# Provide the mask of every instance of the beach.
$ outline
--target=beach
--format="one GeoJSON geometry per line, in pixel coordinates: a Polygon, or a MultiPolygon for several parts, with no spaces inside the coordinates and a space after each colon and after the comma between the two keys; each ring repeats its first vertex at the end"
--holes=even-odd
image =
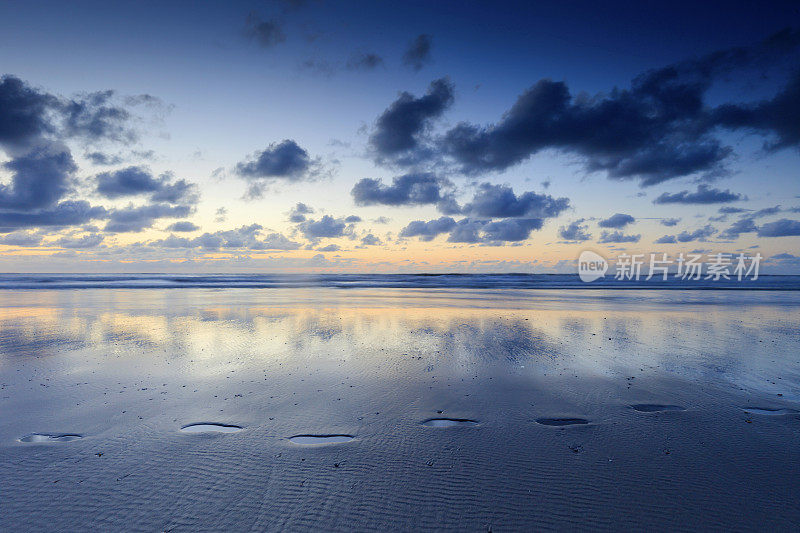
{"type": "Polygon", "coordinates": [[[4,530],[206,531],[309,530],[344,531],[441,529],[467,531],[550,530],[793,530],[800,520],[800,292],[789,290],[674,290],[337,287],[309,284],[279,288],[114,288],[7,289],[0,291],[0,518],[4,530]]]}

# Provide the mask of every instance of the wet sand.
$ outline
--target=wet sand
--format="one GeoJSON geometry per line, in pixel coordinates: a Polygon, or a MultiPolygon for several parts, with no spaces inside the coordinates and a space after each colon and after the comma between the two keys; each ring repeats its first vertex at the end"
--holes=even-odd
{"type": "Polygon", "coordinates": [[[547,529],[792,530],[800,521],[800,296],[792,292],[566,290],[250,289],[84,290],[0,291],[0,518],[2,529],[188,531],[217,530],[397,530],[442,529],[488,531],[547,529]]]}

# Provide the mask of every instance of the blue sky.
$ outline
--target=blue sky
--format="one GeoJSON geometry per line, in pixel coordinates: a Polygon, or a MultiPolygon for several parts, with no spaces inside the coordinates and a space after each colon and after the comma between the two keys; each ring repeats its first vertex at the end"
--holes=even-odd
{"type": "Polygon", "coordinates": [[[800,41],[796,3],[722,3],[645,5],[641,3],[353,2],[308,2],[72,2],[32,2],[0,5],[0,156],[0,269],[7,271],[551,271],[562,269],[586,247],[610,256],[622,252],[760,252],[771,258],[774,272],[800,268],[800,197],[797,95],[800,41]],[[40,129],[24,132],[22,117],[39,120],[40,129]]]}

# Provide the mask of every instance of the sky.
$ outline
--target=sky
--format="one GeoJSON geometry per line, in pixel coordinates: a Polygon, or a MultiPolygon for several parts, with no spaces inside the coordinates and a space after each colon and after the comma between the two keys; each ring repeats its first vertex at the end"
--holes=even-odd
{"type": "Polygon", "coordinates": [[[359,272],[570,272],[583,249],[608,257],[638,253],[763,254],[768,273],[800,273],[800,6],[795,2],[607,2],[342,2],[278,0],[269,2],[0,2],[0,272],[359,272]]]}

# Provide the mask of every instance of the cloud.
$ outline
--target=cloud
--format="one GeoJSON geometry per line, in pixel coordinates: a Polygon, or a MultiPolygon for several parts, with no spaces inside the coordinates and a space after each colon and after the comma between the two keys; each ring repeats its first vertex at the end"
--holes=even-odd
{"type": "Polygon", "coordinates": [[[68,149],[55,143],[50,143],[32,150],[24,155],[18,156],[2,164],[3,168],[12,172],[12,180],[10,185],[0,184],[0,209],[17,210],[27,210],[51,207],[70,190],[69,182],[72,174],[77,168],[68,149]]]}
{"type": "Polygon", "coordinates": [[[718,212],[724,214],[734,214],[746,212],[750,211],[749,209],[737,207],[729,206],[724,206],[719,208],[718,212]]]}
{"type": "Polygon", "coordinates": [[[521,94],[514,105],[494,124],[484,127],[462,122],[447,132],[440,143],[441,150],[458,164],[462,172],[473,175],[489,171],[501,171],[520,163],[542,150],[554,149],[581,157],[588,172],[605,171],[610,178],[624,180],[637,179],[644,187],[682,176],[698,175],[708,178],[726,172],[725,163],[732,152],[732,148],[723,145],[716,135],[719,128],[731,130],[743,129],[777,136],[774,147],[794,146],[798,145],[798,100],[796,96],[800,83],[796,77],[774,100],[744,109],[740,106],[708,108],[703,99],[714,81],[734,71],[754,65],[761,67],[797,53],[800,31],[786,31],[751,47],[725,50],[696,59],[649,71],[634,79],[629,89],[615,89],[609,93],[592,96],[573,96],[565,83],[543,79],[521,94]]]}
{"type": "Polygon", "coordinates": [[[432,36],[427,34],[420,34],[409,44],[403,55],[402,60],[403,64],[415,71],[419,71],[432,60],[431,54],[432,44],[432,36]]]}
{"type": "Polygon", "coordinates": [[[166,231],[179,232],[192,232],[196,231],[200,229],[200,227],[189,221],[178,221],[166,227],[166,231]]]}
{"type": "Polygon", "coordinates": [[[374,246],[383,244],[380,238],[377,237],[370,233],[366,235],[361,239],[361,244],[364,246],[374,246]]]}
{"type": "Polygon", "coordinates": [[[277,19],[263,20],[255,13],[250,13],[247,17],[244,31],[245,35],[262,47],[265,48],[271,48],[286,41],[286,37],[281,24],[277,19]]]}
{"type": "Polygon", "coordinates": [[[443,233],[449,233],[447,242],[460,243],[500,244],[506,242],[518,242],[528,239],[532,231],[541,229],[545,220],[538,218],[508,218],[494,221],[490,220],[466,218],[456,221],[449,217],[442,217],[436,220],[426,221],[413,221],[400,231],[400,237],[418,237],[424,241],[429,241],[443,233]]]}
{"type": "Polygon", "coordinates": [[[248,160],[240,162],[236,165],[235,170],[238,175],[251,182],[251,186],[247,194],[248,198],[256,198],[260,197],[266,184],[278,181],[290,182],[311,181],[319,175],[318,161],[312,159],[307,151],[299,146],[295,141],[287,139],[277,143],[272,143],[265,149],[252,155],[248,160]]]}
{"type": "Polygon", "coordinates": [[[96,176],[97,185],[96,189],[97,193],[106,198],[111,199],[140,195],[149,195],[151,200],[157,202],[163,201],[171,203],[196,203],[199,198],[198,187],[183,180],[173,181],[174,177],[170,173],[166,173],[157,178],[145,167],[137,166],[131,166],[116,171],[101,173],[96,176]]]}
{"type": "Polygon", "coordinates": [[[58,239],[51,244],[62,248],[75,249],[79,249],[94,248],[100,245],[104,240],[104,235],[97,233],[93,233],[78,237],[71,237],[67,236],[58,239]]]}
{"type": "Polygon", "coordinates": [[[665,226],[670,227],[676,226],[681,220],[680,218],[665,218],[660,220],[660,223],[665,226]]]}
{"type": "Polygon", "coordinates": [[[720,234],[720,238],[727,240],[733,240],[738,238],[743,233],[749,233],[756,232],[758,229],[752,216],[745,216],[735,222],[720,234]]]}
{"type": "Polygon", "coordinates": [[[417,173],[394,177],[391,185],[384,185],[380,179],[365,178],[357,182],[351,191],[355,204],[364,206],[373,205],[406,206],[434,204],[439,204],[444,211],[454,210],[453,185],[449,180],[438,177],[430,173],[417,173]]]}
{"type": "Polygon", "coordinates": [[[373,70],[384,64],[383,58],[375,53],[356,53],[346,62],[346,67],[348,70],[363,71],[368,71],[373,70]]]}
{"type": "Polygon", "coordinates": [[[108,213],[105,208],[98,206],[91,206],[87,201],[75,201],[67,200],[49,208],[25,211],[10,211],[0,210],[0,233],[6,233],[18,228],[47,227],[63,227],[84,224],[92,220],[107,218],[108,213]]]}
{"type": "Polygon", "coordinates": [[[558,236],[564,240],[582,242],[592,239],[592,235],[587,232],[588,228],[588,225],[584,224],[585,219],[580,219],[570,223],[568,226],[561,226],[558,231],[558,236]]]}
{"type": "Polygon", "coordinates": [[[606,228],[621,229],[630,224],[635,223],[635,218],[629,214],[616,213],[610,217],[599,221],[598,226],[602,228],[606,228]]]}
{"type": "Polygon", "coordinates": [[[725,203],[747,199],[740,194],[734,193],[727,189],[723,191],[715,188],[710,188],[706,185],[700,184],[695,192],[691,192],[687,190],[672,194],[668,193],[663,193],[652,202],[658,204],[702,204],[725,203]]]}
{"type": "Polygon", "coordinates": [[[524,217],[544,219],[557,216],[569,207],[570,203],[568,198],[554,198],[549,195],[526,192],[517,196],[511,187],[503,185],[495,185],[488,183],[482,183],[478,187],[473,199],[462,208],[461,212],[466,215],[487,218],[524,217]]]}
{"type": "Polygon", "coordinates": [[[380,161],[388,159],[403,164],[408,164],[421,157],[420,150],[423,136],[430,127],[433,120],[441,116],[454,100],[454,87],[446,78],[432,81],[425,96],[417,98],[407,92],[402,92],[399,96],[378,118],[374,130],[369,139],[369,144],[376,157],[380,161]]]}
{"type": "Polygon", "coordinates": [[[339,245],[334,244],[330,244],[325,246],[317,248],[317,251],[324,252],[331,252],[340,251],[341,249],[339,245]]]}
{"type": "Polygon", "coordinates": [[[676,236],[677,241],[683,243],[696,241],[705,242],[709,238],[715,234],[717,230],[710,225],[706,225],[691,232],[684,231],[676,236]]]}
{"type": "Polygon", "coordinates": [[[123,162],[123,158],[121,156],[108,154],[101,152],[97,151],[85,154],[86,158],[90,160],[94,165],[103,166],[108,166],[115,165],[119,164],[123,162]]]}
{"type": "Polygon", "coordinates": [[[289,214],[289,221],[293,223],[297,223],[302,222],[306,220],[306,215],[314,213],[314,209],[304,203],[300,202],[295,205],[292,209],[289,214]]]}
{"type": "Polygon", "coordinates": [[[38,246],[41,242],[43,238],[41,234],[24,231],[17,231],[0,236],[0,244],[12,246],[31,247],[38,246]]]}
{"type": "Polygon", "coordinates": [[[136,232],[152,227],[157,219],[166,218],[184,218],[193,212],[193,207],[184,205],[172,205],[165,203],[159,203],[139,206],[135,206],[131,204],[124,208],[110,210],[108,214],[108,221],[104,227],[104,231],[113,233],[136,232]]]}
{"type": "Polygon", "coordinates": [[[712,113],[713,121],[721,126],[733,129],[743,129],[771,136],[764,146],[769,151],[790,147],[796,147],[800,142],[800,70],[794,75],[786,87],[773,98],[754,104],[726,104],[719,107],[712,113]]]}
{"type": "Polygon", "coordinates": [[[528,239],[532,231],[541,229],[545,220],[538,218],[509,218],[490,222],[484,225],[482,229],[482,240],[485,242],[516,242],[528,239]]]}
{"type": "Polygon", "coordinates": [[[601,234],[601,239],[597,242],[604,243],[634,243],[638,242],[641,238],[641,234],[631,235],[633,234],[628,235],[624,234],[620,231],[608,232],[610,231],[603,231],[601,234]]]}
{"type": "Polygon", "coordinates": [[[401,230],[399,237],[418,237],[423,241],[430,241],[439,235],[451,231],[456,225],[455,219],[449,217],[440,217],[439,219],[428,221],[417,220],[411,222],[401,230]]]}
{"type": "Polygon", "coordinates": [[[657,244],[673,244],[677,243],[676,237],[673,235],[665,235],[653,241],[657,244]]]}
{"type": "Polygon", "coordinates": [[[128,143],[136,140],[136,134],[130,126],[133,116],[125,107],[143,103],[144,95],[123,99],[123,104],[117,103],[118,99],[113,91],[87,93],[68,99],[33,88],[15,76],[3,76],[0,80],[0,147],[10,159],[1,166],[12,174],[10,183],[0,184],[0,228],[7,232],[16,228],[39,227],[59,227],[80,224],[109,216],[103,207],[94,207],[84,201],[64,201],[65,197],[73,192],[74,174],[77,170],[70,151],[64,142],[71,139],[79,139],[86,142],[117,142],[128,143]]]}
{"type": "Polygon", "coordinates": [[[298,231],[311,242],[315,242],[322,238],[334,238],[341,237],[352,234],[354,222],[350,222],[345,218],[335,218],[329,215],[324,215],[321,219],[317,220],[313,219],[308,219],[297,224],[298,231]]]}
{"type": "Polygon", "coordinates": [[[111,140],[124,143],[130,143],[135,141],[137,137],[136,133],[127,126],[132,114],[126,109],[114,103],[115,91],[105,90],[82,95],[63,104],[62,109],[64,119],[65,135],[70,136],[81,137],[91,140],[111,140]]]}
{"type": "Polygon", "coordinates": [[[58,100],[55,96],[35,90],[16,77],[5,74],[0,80],[0,144],[9,145],[19,147],[54,130],[54,126],[50,121],[48,114],[50,110],[58,106],[58,100]]]}
{"type": "Polygon", "coordinates": [[[781,219],[777,221],[764,224],[758,229],[757,235],[760,237],[773,237],[796,236],[800,236],[800,221],[785,219],[781,219]]]}
{"type": "Polygon", "coordinates": [[[150,242],[151,246],[163,248],[185,248],[189,249],[198,248],[214,251],[223,249],[232,250],[266,251],[270,250],[283,251],[300,249],[301,244],[291,240],[279,233],[270,233],[263,236],[263,227],[258,224],[250,224],[231,230],[224,230],[211,233],[205,233],[192,239],[177,237],[171,234],[168,238],[150,242]]]}

